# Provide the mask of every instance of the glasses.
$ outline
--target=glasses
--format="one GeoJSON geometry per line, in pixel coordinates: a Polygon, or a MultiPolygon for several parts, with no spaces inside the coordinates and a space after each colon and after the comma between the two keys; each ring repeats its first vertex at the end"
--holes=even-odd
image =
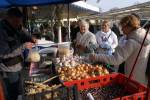
{"type": "Polygon", "coordinates": [[[128,25],[120,25],[119,27],[120,29],[124,29],[128,27],[128,25]]]}

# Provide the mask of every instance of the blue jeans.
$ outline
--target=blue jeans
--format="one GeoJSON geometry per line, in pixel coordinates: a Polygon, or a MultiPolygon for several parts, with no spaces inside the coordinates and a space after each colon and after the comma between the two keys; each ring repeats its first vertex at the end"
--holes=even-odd
{"type": "Polygon", "coordinates": [[[21,89],[20,82],[21,82],[20,79],[20,72],[7,72],[6,75],[7,73],[7,77],[5,78],[3,78],[5,91],[6,100],[17,100],[19,93],[20,89],[21,91],[20,87],[21,89]]]}

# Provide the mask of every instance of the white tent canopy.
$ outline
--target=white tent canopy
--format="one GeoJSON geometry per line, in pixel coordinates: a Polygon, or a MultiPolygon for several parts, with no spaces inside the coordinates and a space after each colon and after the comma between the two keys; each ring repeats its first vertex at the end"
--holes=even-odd
{"type": "Polygon", "coordinates": [[[97,12],[99,12],[100,9],[98,7],[88,4],[87,3],[82,1],[80,1],[72,3],[72,5],[75,5],[80,7],[86,9],[97,12]]]}
{"type": "Polygon", "coordinates": [[[94,18],[99,19],[106,19],[104,18],[109,19],[119,19],[124,16],[128,14],[135,13],[136,13],[143,19],[147,18],[146,19],[150,18],[150,1],[144,3],[133,5],[128,7],[122,8],[118,9],[120,8],[116,9],[113,9],[109,11],[98,14],[86,16],[83,17],[87,17],[92,19],[92,18],[96,19],[94,18]]]}
{"type": "MultiPolygon", "coordinates": [[[[69,5],[69,17],[71,18],[75,18],[88,15],[90,14],[97,13],[99,12],[99,8],[88,4],[82,1],[78,1],[80,2],[76,2],[69,5]]],[[[64,4],[60,4],[62,5],[57,5],[43,6],[39,6],[37,11],[35,11],[35,17],[41,19],[49,18],[55,15],[54,14],[55,12],[53,11],[57,10],[54,8],[59,6],[59,8],[60,8],[58,13],[60,13],[62,17],[63,18],[67,18],[68,16],[68,5],[64,4]]],[[[32,9],[30,7],[29,12],[29,16],[31,17],[33,13],[32,9]]]]}

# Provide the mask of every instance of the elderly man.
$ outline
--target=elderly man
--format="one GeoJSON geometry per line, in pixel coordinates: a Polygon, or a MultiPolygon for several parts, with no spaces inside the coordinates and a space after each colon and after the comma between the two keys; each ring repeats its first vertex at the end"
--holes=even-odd
{"type": "Polygon", "coordinates": [[[22,51],[24,48],[28,48],[28,49],[32,48],[33,44],[35,41],[36,40],[32,38],[26,34],[22,31],[22,23],[23,13],[17,8],[10,8],[7,12],[7,17],[0,21],[0,58],[0,75],[2,76],[6,90],[6,99],[9,100],[17,100],[17,99],[19,92],[20,72],[22,68],[22,60],[23,62],[22,55],[22,51]]]}
{"type": "MultiPolygon", "coordinates": [[[[117,47],[118,43],[118,40],[116,35],[110,28],[110,22],[107,20],[105,20],[102,22],[101,31],[98,31],[96,34],[96,39],[99,47],[103,49],[105,51],[102,53],[110,54],[110,55],[114,52],[116,47],[117,47]]],[[[100,52],[102,51],[97,51],[100,52]]]]}
{"type": "Polygon", "coordinates": [[[76,45],[75,46],[77,50],[77,53],[81,54],[86,53],[90,51],[91,53],[91,47],[92,45],[96,45],[97,44],[95,35],[89,31],[89,25],[85,20],[81,20],[80,25],[79,23],[80,32],[77,33],[76,41],[76,45]]]}

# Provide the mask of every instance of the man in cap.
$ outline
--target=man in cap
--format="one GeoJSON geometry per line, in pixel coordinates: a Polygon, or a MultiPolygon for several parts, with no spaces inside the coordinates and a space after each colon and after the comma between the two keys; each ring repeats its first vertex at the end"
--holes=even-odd
{"type": "Polygon", "coordinates": [[[32,38],[22,30],[22,25],[23,13],[17,8],[9,8],[4,19],[0,21],[0,59],[0,76],[1,74],[5,87],[4,85],[6,92],[5,90],[5,95],[7,100],[17,100],[19,93],[20,87],[19,89],[20,79],[20,72],[22,68],[22,62],[23,60],[22,55],[22,51],[26,48],[31,49],[33,45],[34,42],[35,44],[35,39],[32,38]]]}

